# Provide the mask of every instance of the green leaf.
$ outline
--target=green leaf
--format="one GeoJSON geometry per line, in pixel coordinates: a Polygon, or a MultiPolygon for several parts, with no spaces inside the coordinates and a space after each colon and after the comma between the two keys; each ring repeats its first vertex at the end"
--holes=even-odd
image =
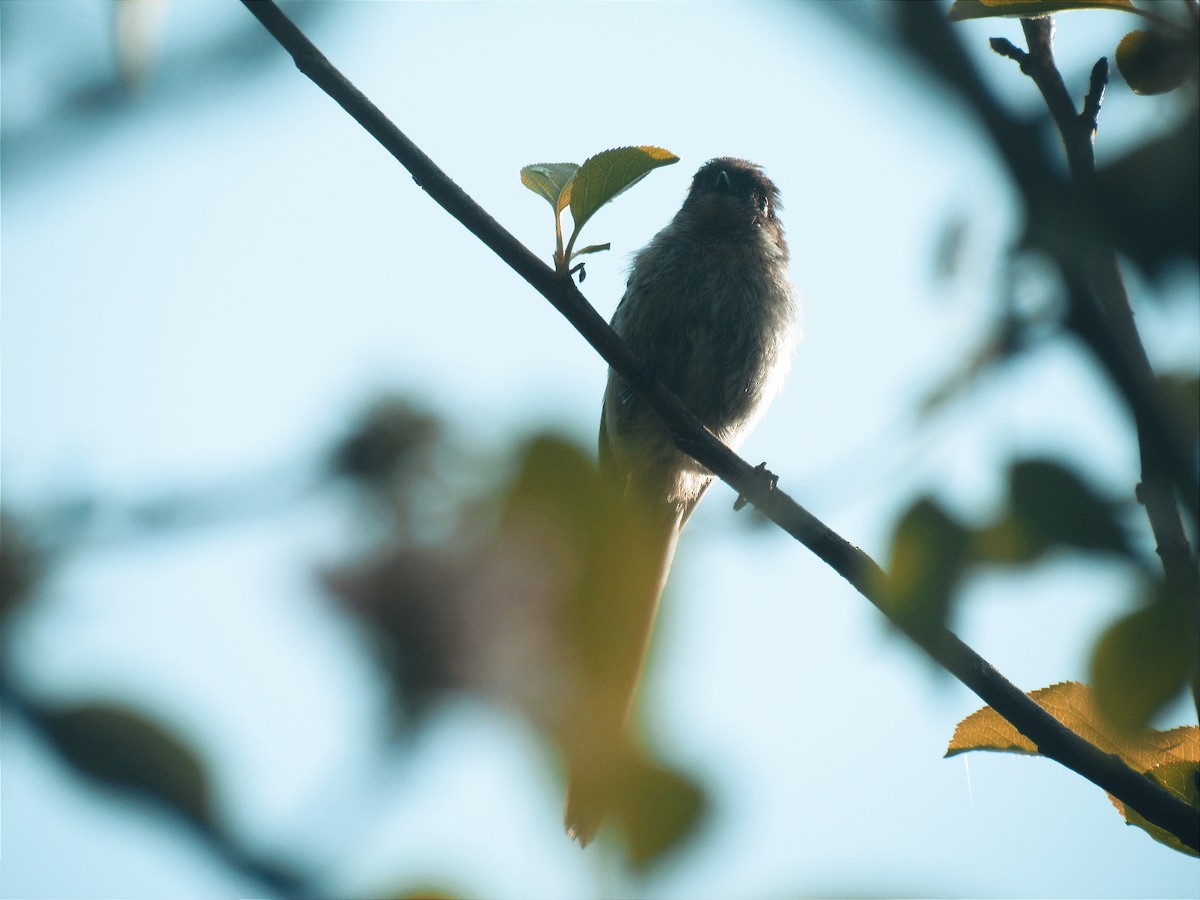
{"type": "Polygon", "coordinates": [[[1034,18],[1072,10],[1095,9],[1106,9],[1137,12],[1131,0],[955,0],[948,14],[948,20],[955,21],[978,18],[1007,17],[1034,18]]]}
{"type": "Polygon", "coordinates": [[[183,741],[160,726],[125,708],[101,704],[42,711],[42,723],[45,731],[62,755],[78,769],[96,780],[117,788],[142,793],[166,804],[200,823],[211,823],[211,800],[207,775],[197,755],[183,741]]]}
{"type": "Polygon", "coordinates": [[[514,666],[527,668],[519,681],[529,686],[515,700],[557,746],[570,776],[569,823],[581,841],[589,841],[606,818],[622,830],[635,858],[645,865],[676,842],[691,819],[688,791],[668,775],[658,778],[643,775],[662,771],[637,744],[628,722],[652,627],[661,584],[662,566],[673,522],[653,514],[638,497],[628,496],[620,483],[601,472],[590,454],[560,439],[545,435],[529,443],[506,497],[497,530],[509,581],[517,572],[526,599],[519,615],[536,618],[538,643],[551,649],[538,657],[524,646],[514,666]],[[651,793],[661,799],[659,812],[641,810],[638,797],[626,798],[632,778],[635,794],[651,793]]]}
{"type": "Polygon", "coordinates": [[[905,513],[895,530],[884,592],[889,611],[900,626],[919,635],[934,635],[948,619],[953,596],[965,568],[970,540],[969,532],[951,517],[933,500],[922,497],[905,513]]]}
{"type": "Polygon", "coordinates": [[[1073,471],[1055,462],[1035,459],[1018,462],[1010,470],[1011,512],[1028,542],[1033,558],[1061,545],[1086,550],[1111,552],[1126,555],[1130,552],[1125,532],[1118,521],[1114,504],[1100,496],[1073,471]]]}
{"type": "MultiPolygon", "coordinates": [[[[1200,759],[1194,757],[1161,765],[1151,769],[1145,773],[1157,783],[1193,807],[1200,807],[1200,759]]],[[[1184,844],[1173,834],[1151,823],[1134,810],[1128,808],[1119,800],[1110,794],[1109,798],[1128,823],[1141,828],[1157,841],[1187,855],[1200,856],[1194,849],[1184,844]]]]}
{"type": "Polygon", "coordinates": [[[1195,624],[1184,598],[1171,595],[1165,586],[1160,586],[1156,595],[1148,605],[1118,620],[1105,631],[1096,643],[1091,662],[1091,677],[1097,708],[1121,732],[1143,731],[1155,716],[1184,689],[1200,665],[1200,651],[1195,624]]]}
{"type": "Polygon", "coordinates": [[[580,167],[573,163],[545,163],[525,166],[520,170],[521,184],[546,199],[555,210],[556,214],[561,212],[569,201],[570,194],[567,189],[572,179],[580,167]]]}
{"type": "Polygon", "coordinates": [[[678,157],[666,150],[651,146],[638,146],[606,150],[587,159],[579,168],[570,186],[569,204],[574,225],[572,243],[589,219],[604,205],[638,182],[654,169],[678,162],[678,157]]]}
{"type": "Polygon", "coordinates": [[[573,251],[572,258],[587,254],[611,250],[611,243],[603,243],[605,244],[590,245],[581,249],[573,251]]]}
{"type": "Polygon", "coordinates": [[[685,776],[643,758],[638,764],[630,766],[618,792],[613,813],[626,838],[631,866],[637,870],[643,870],[658,861],[691,837],[702,818],[707,806],[707,800],[700,786],[685,776]]]}
{"type": "Polygon", "coordinates": [[[1182,84],[1195,63],[1196,49],[1191,39],[1186,43],[1158,31],[1134,30],[1125,35],[1117,47],[1116,56],[1117,66],[1125,80],[1137,95],[1155,95],[1169,92],[1182,84]]]}

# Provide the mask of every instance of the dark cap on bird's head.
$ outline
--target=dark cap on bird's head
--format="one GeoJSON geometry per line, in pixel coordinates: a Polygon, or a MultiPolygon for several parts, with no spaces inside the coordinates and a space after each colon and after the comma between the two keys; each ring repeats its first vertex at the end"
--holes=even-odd
{"type": "MultiPolygon", "coordinates": [[[[765,174],[760,166],[746,160],[732,157],[719,157],[707,162],[697,171],[681,213],[697,213],[707,219],[728,219],[732,202],[746,213],[746,218],[738,217],[727,223],[731,225],[740,222],[779,229],[775,212],[782,206],[778,188],[765,174]]],[[[720,224],[712,220],[711,225],[720,224]]]]}

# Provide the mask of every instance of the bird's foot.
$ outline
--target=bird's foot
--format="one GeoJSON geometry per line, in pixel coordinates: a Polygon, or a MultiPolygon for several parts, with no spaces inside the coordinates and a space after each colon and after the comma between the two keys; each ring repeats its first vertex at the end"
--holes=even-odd
{"type": "MultiPolygon", "coordinates": [[[[776,489],[778,482],[778,476],[766,469],[766,464],[764,461],[754,468],[754,477],[757,483],[764,485],[764,490],[769,494],[776,489]]],[[[746,506],[749,501],[746,495],[740,493],[735,502],[733,507],[735,511],[739,511],[746,506]]]]}
{"type": "Polygon", "coordinates": [[[619,398],[623,406],[627,406],[633,399],[637,390],[650,386],[656,379],[656,372],[653,363],[649,361],[644,361],[632,379],[624,382],[619,393],[619,398]]]}

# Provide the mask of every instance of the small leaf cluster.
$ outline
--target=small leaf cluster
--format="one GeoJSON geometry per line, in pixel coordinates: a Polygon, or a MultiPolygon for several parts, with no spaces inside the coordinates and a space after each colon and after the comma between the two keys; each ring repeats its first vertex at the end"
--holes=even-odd
{"type": "Polygon", "coordinates": [[[678,157],[666,150],[653,146],[633,146],[607,150],[590,157],[581,165],[570,163],[548,163],[528,165],[520,170],[521,181],[527,188],[547,200],[554,210],[556,239],[554,258],[555,268],[561,275],[573,270],[571,264],[577,257],[610,249],[611,243],[590,245],[576,249],[575,244],[584,226],[600,208],[636,184],[654,169],[678,162],[678,157]],[[571,214],[574,229],[564,246],[561,214],[568,207],[571,214]]]}

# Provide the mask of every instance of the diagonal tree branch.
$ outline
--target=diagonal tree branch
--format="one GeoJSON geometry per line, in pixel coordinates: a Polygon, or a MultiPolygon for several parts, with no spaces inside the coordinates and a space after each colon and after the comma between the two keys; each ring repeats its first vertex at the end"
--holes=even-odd
{"type": "MultiPolygon", "coordinates": [[[[676,435],[680,448],[704,465],[825,562],[887,616],[883,592],[884,572],[871,558],[827,527],[748,463],[715,438],[660,382],[637,377],[645,368],[567,277],[558,276],[481,208],[330,63],[270,0],[241,0],[292,57],[298,68],[368,131],[411,173],[424,190],[558,309],[600,355],[657,412],[676,435]]],[[[1057,721],[948,630],[942,628],[931,637],[909,634],[928,654],[988,703],[1039,747],[1039,751],[1095,783],[1189,846],[1200,849],[1200,813],[1121,761],[1106,754],[1057,721]]]]}

